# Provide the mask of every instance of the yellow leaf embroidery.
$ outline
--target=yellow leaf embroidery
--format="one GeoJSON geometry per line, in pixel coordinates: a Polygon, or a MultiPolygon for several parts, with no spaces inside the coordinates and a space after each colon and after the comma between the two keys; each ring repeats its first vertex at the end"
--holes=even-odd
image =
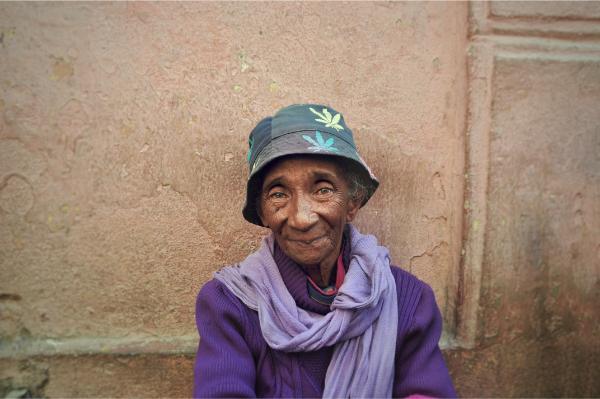
{"type": "Polygon", "coordinates": [[[337,114],[332,118],[332,122],[330,123],[334,124],[338,124],[338,123],[340,119],[340,115],[339,113],[337,114]]]}
{"type": "Polygon", "coordinates": [[[316,121],[325,124],[326,127],[333,127],[337,131],[344,130],[344,127],[339,124],[341,117],[339,113],[334,116],[333,117],[327,108],[323,108],[321,114],[313,108],[309,107],[310,111],[319,117],[314,120],[316,121]]]}

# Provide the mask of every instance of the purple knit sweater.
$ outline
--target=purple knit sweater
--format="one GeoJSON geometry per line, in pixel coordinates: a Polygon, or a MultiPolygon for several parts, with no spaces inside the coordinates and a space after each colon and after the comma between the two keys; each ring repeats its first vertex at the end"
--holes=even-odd
{"type": "MultiPolygon", "coordinates": [[[[194,372],[194,397],[322,397],[326,373],[333,351],[333,346],[312,352],[287,353],[271,349],[262,337],[258,314],[245,306],[220,282],[214,279],[204,285],[197,298],[196,311],[196,322],[201,339],[196,358],[194,372]]],[[[396,281],[398,300],[398,330],[395,362],[394,397],[406,397],[412,395],[436,397],[457,397],[438,344],[442,326],[442,319],[430,287],[412,275],[392,265],[392,273],[396,281]]],[[[286,285],[299,307],[321,314],[329,313],[329,307],[317,302],[308,296],[306,274],[276,246],[274,257],[286,285]]],[[[344,264],[348,265],[346,259],[349,253],[344,253],[344,264]]]]}

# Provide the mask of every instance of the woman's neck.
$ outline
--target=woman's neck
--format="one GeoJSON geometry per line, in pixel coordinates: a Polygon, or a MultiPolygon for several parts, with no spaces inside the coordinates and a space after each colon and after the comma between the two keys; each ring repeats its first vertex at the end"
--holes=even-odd
{"type": "Polygon", "coordinates": [[[330,285],[331,278],[334,269],[337,262],[336,261],[326,266],[313,265],[315,266],[302,266],[304,270],[309,276],[317,285],[321,287],[325,287],[330,285]]]}
{"type": "Polygon", "coordinates": [[[331,280],[333,272],[335,269],[337,264],[337,260],[341,252],[342,243],[340,242],[335,250],[325,259],[321,263],[317,265],[301,265],[301,266],[314,282],[321,287],[325,287],[330,285],[331,280]]]}

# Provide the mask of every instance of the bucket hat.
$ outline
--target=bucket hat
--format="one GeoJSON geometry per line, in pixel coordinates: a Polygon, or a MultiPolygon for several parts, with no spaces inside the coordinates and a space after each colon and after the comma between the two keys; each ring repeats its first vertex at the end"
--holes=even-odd
{"type": "Polygon", "coordinates": [[[315,104],[295,104],[281,109],[273,116],[267,117],[260,121],[250,134],[247,158],[250,172],[247,184],[246,201],[242,212],[245,219],[251,223],[263,226],[259,216],[256,202],[261,189],[261,178],[270,163],[281,157],[299,154],[308,154],[334,157],[342,163],[354,164],[361,175],[363,183],[369,187],[361,205],[364,206],[378,187],[379,182],[358,152],[354,140],[353,134],[346,124],[342,114],[327,106],[315,104]]]}

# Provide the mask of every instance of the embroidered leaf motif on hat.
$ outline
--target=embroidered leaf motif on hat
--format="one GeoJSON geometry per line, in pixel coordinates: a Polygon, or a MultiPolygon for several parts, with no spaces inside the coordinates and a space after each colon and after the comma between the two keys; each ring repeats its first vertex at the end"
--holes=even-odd
{"type": "Polygon", "coordinates": [[[344,130],[344,127],[339,124],[340,118],[341,120],[341,116],[338,112],[334,117],[327,108],[323,108],[321,114],[313,108],[309,107],[310,111],[319,117],[314,120],[325,124],[325,127],[333,127],[337,131],[344,130]]]}
{"type": "Polygon", "coordinates": [[[302,136],[305,141],[306,141],[313,145],[307,148],[315,152],[327,151],[330,152],[339,152],[339,149],[333,147],[334,142],[334,138],[331,137],[325,141],[322,136],[322,135],[319,131],[315,131],[315,139],[307,135],[302,136]]]}

